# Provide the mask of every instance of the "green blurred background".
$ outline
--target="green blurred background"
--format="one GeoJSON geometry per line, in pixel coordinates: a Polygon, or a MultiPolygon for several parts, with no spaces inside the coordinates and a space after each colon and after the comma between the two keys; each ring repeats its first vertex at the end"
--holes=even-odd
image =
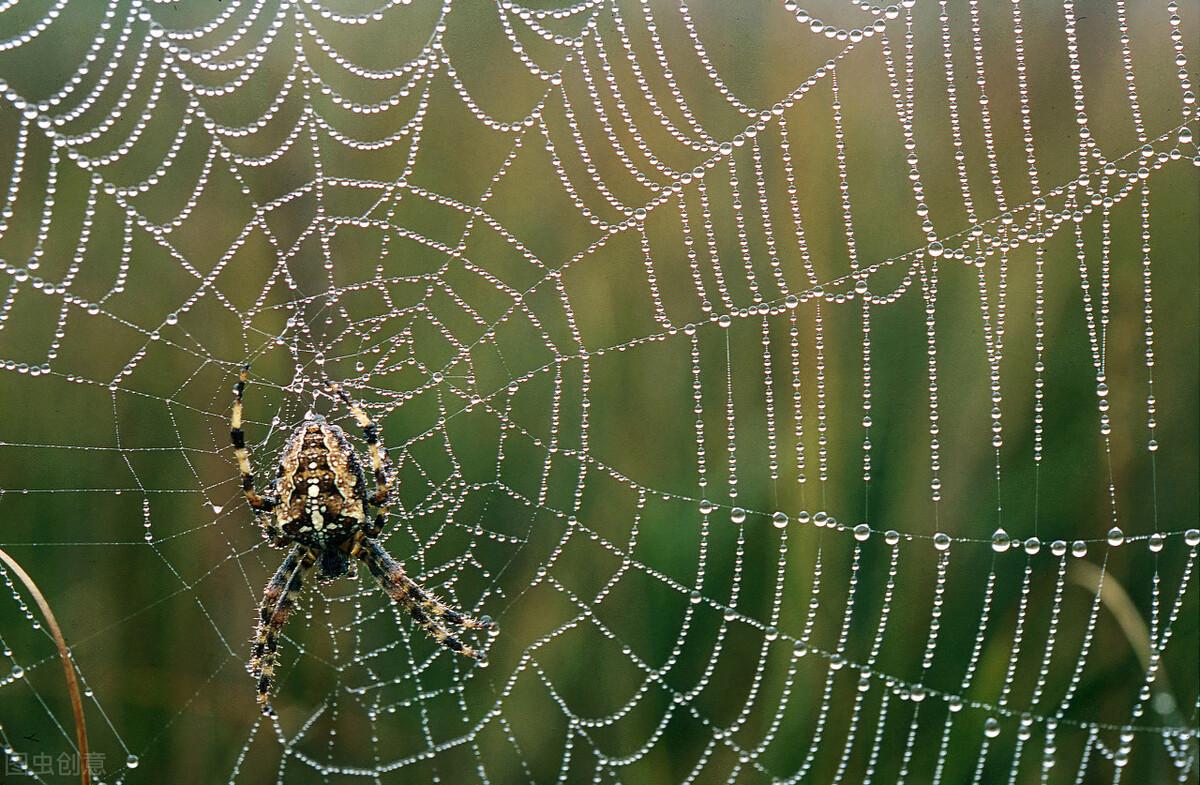
{"type": "MultiPolygon", "coordinates": [[[[1114,749],[1143,681],[1147,628],[1176,613],[1143,727],[1197,727],[1197,588],[1176,599],[1190,554],[1177,535],[1155,556],[1141,540],[1067,560],[1057,604],[1058,557],[994,553],[987,543],[999,524],[1014,538],[1101,540],[1115,519],[1127,536],[1183,531],[1198,522],[1197,149],[1175,131],[1188,117],[1164,3],[1082,4],[1074,11],[1089,128],[1103,161],[1153,171],[1108,212],[1111,299],[1103,347],[1113,433],[1105,451],[1072,227],[1062,226],[1045,244],[1045,460],[1033,463],[1035,246],[1027,241],[979,269],[945,255],[936,264],[942,502],[931,503],[925,310],[911,252],[926,245],[879,35],[853,45],[815,33],[779,2],[696,2],[686,6],[713,67],[739,100],[769,109],[834,57],[856,257],[872,291],[896,299],[871,307],[871,482],[863,483],[863,332],[860,300],[821,303],[829,478],[818,470],[816,300],[782,309],[785,294],[812,292],[792,227],[778,121],[711,167],[704,178],[718,262],[711,261],[696,183],[651,210],[644,224],[664,321],[659,320],[637,227],[606,234],[573,205],[555,163],[604,222],[623,220],[591,182],[571,122],[615,200],[635,207],[655,197],[617,157],[588,91],[599,90],[616,140],[657,183],[605,80],[605,58],[641,139],[666,166],[689,171],[711,156],[682,146],[659,124],[626,56],[622,30],[659,105],[682,128],[643,13],[648,8],[682,94],[706,131],[723,142],[747,128],[703,70],[676,2],[600,3],[539,25],[586,42],[577,52],[538,37],[517,8],[476,0],[389,8],[368,25],[340,24],[319,12],[368,13],[378,2],[228,4],[199,0],[132,8],[72,2],[42,35],[0,53],[0,196],[21,173],[0,243],[8,289],[0,338],[0,542],[39,582],[60,619],[80,670],[93,750],[105,755],[106,782],[710,782],[763,782],[804,772],[808,782],[930,781],[948,737],[942,782],[1042,782],[1046,723],[1021,740],[1017,721],[1048,674],[1033,714],[1052,716],[1067,692],[1086,636],[1087,656],[1057,735],[1049,781],[1113,782],[1113,766],[1098,753],[1075,779],[1089,735],[1070,720],[1109,724],[1099,738],[1114,749]],[[386,546],[429,586],[501,623],[486,671],[441,655],[389,609],[367,577],[312,587],[287,629],[276,728],[258,718],[244,665],[257,597],[283,555],[263,545],[242,498],[226,434],[231,382],[240,363],[254,363],[246,417],[260,476],[309,407],[349,420],[316,390],[342,380],[381,418],[397,469],[398,512],[386,546]],[[361,79],[328,53],[370,70],[397,69],[433,37],[446,58],[385,111],[358,115],[339,103],[383,101],[406,79],[361,79]],[[100,29],[99,64],[116,63],[94,105],[60,125],[37,123],[79,106],[81,95],[35,112],[81,64],[100,29]],[[1157,452],[1147,451],[1141,187],[1149,192],[1157,452]],[[949,727],[945,700],[904,701],[883,678],[959,693],[992,571],[995,578],[969,701],[949,727]],[[997,484],[981,286],[994,320],[1003,285],[1002,443],[997,484]],[[893,551],[878,532],[902,531],[887,627],[864,694],[857,669],[830,670],[830,651],[863,664],[876,644],[893,551]],[[933,661],[922,667],[935,599],[936,531],[971,540],[951,546],[933,661]],[[688,323],[697,328],[708,487],[700,488],[688,323]],[[800,360],[806,469],[797,466],[790,352],[793,317],[800,360]],[[802,509],[877,531],[858,551],[851,535],[795,522],[802,509]],[[759,146],[782,282],[772,271],[754,170],[759,146]],[[419,110],[419,131],[380,149],[347,149],[330,131],[372,141],[396,132],[419,110]],[[226,71],[207,72],[192,56],[233,36],[226,71]],[[490,128],[466,107],[455,79],[485,113],[507,124],[543,107],[521,130],[490,128]],[[1139,116],[1134,116],[1122,61],[1120,13],[1126,13],[1139,116]],[[680,223],[684,204],[711,310],[697,292],[680,223]],[[562,71],[561,84],[532,76],[514,53],[505,24],[546,72],[562,71]],[[738,496],[730,497],[727,390],[732,390],[738,496]],[[773,302],[770,314],[741,313],[721,329],[720,279],[735,310],[773,302]],[[771,371],[778,478],[771,477],[765,370],[771,371]],[[1157,153],[1179,149],[1177,161],[1140,158],[1139,121],[1157,153]],[[810,656],[792,655],[816,597],[810,656]],[[739,240],[732,171],[745,213],[748,263],[739,240]],[[227,96],[181,86],[223,83],[249,73],[227,96]],[[251,123],[266,111],[272,118],[253,134],[213,131],[251,123]],[[1099,565],[1105,565],[1105,602],[1093,617],[1099,565]],[[283,155],[255,165],[300,125],[283,155]],[[205,37],[178,33],[224,17],[205,37]],[[769,524],[776,509],[793,519],[783,531],[769,524]],[[744,525],[729,522],[733,505],[751,511],[744,525]]],[[[1020,114],[1012,4],[977,7],[996,171],[1015,224],[1003,230],[980,115],[969,3],[947,2],[965,167],[984,232],[1036,230],[1020,114]]],[[[823,74],[783,115],[812,271],[831,294],[852,292],[830,74],[823,74]]],[[[939,3],[912,8],[915,148],[933,229],[949,248],[972,248],[951,130],[939,3]]],[[[1051,212],[1069,207],[1061,188],[1079,177],[1079,136],[1060,4],[1020,4],[1037,175],[1051,212]]],[[[0,685],[5,751],[31,756],[69,752],[74,733],[55,650],[16,594],[0,604],[0,637],[17,675],[0,685]]],[[[1129,781],[1168,782],[1179,773],[1159,734],[1141,729],[1124,772],[1129,781]]],[[[1099,208],[1081,221],[1092,298],[1100,295],[1105,222],[1099,208]]],[[[877,16],[846,2],[810,2],[806,11],[836,27],[865,27],[877,16]]],[[[32,27],[52,3],[23,2],[0,15],[0,39],[32,27]]],[[[904,11],[886,36],[903,84],[904,11]]],[[[1200,5],[1179,7],[1191,55],[1200,5]]],[[[1177,746],[1195,763],[1195,733],[1177,746]]]]}

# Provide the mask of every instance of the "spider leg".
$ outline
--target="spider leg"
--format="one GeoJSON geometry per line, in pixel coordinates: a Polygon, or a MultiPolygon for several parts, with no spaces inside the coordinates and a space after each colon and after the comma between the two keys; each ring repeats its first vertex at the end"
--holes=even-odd
{"type": "Polygon", "coordinates": [[[234,387],[234,402],[232,407],[230,436],[240,470],[244,495],[252,508],[259,511],[271,511],[278,502],[272,497],[259,495],[254,486],[254,476],[250,462],[250,455],[245,443],[245,435],[242,428],[243,402],[243,392],[248,379],[249,366],[243,366],[239,373],[238,381],[234,387]]]}
{"type": "Polygon", "coordinates": [[[283,627],[295,604],[295,598],[303,587],[303,582],[315,563],[312,552],[306,547],[298,545],[291,551],[266,585],[258,616],[258,624],[252,647],[252,656],[246,667],[257,682],[258,704],[265,715],[273,713],[269,702],[270,690],[274,680],[274,671],[277,663],[279,637],[283,627]]]}
{"type": "Polygon", "coordinates": [[[369,503],[379,508],[374,524],[373,530],[376,535],[381,530],[388,514],[389,491],[388,478],[391,465],[386,450],[382,447],[379,437],[379,429],[359,404],[352,400],[346,392],[337,383],[330,386],[332,392],[338,396],[347,407],[362,430],[367,443],[376,485],[376,492],[367,499],[369,503]]]}
{"type": "Polygon", "coordinates": [[[415,621],[440,645],[453,651],[476,660],[485,660],[485,654],[479,650],[464,644],[449,631],[447,624],[467,629],[491,629],[495,625],[487,616],[477,620],[451,609],[419,586],[406,574],[402,565],[395,559],[375,540],[364,539],[360,555],[389,597],[403,607],[415,621]]]}

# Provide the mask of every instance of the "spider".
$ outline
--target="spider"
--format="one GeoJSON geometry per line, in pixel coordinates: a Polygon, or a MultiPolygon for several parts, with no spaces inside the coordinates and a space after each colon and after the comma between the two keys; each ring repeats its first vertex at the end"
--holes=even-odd
{"type": "Polygon", "coordinates": [[[248,669],[257,682],[257,704],[264,714],[274,714],[269,701],[278,657],[279,636],[305,580],[316,566],[321,581],[354,574],[354,560],[362,560],[387,594],[441,646],[483,663],[484,653],[461,642],[450,629],[495,629],[489,616],[474,619],[450,608],[415,582],[377,540],[389,516],[389,460],[379,441],[379,427],[336,383],[329,388],[345,404],[365,434],[375,488],[368,489],[361,462],[342,428],[312,413],[292,433],[279,456],[275,481],[261,494],[257,491],[242,427],[243,395],[250,368],[244,365],[235,384],[231,421],[231,437],[247,502],[257,514],[265,537],[273,547],[291,549],[264,589],[248,669]]]}

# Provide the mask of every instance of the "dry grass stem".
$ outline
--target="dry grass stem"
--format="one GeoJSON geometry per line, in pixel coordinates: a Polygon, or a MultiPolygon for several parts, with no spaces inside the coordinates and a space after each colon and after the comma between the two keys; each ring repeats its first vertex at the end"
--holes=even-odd
{"type": "Polygon", "coordinates": [[[21,581],[32,595],[42,614],[57,646],[64,671],[75,720],[81,779],[82,785],[91,785],[89,765],[88,744],[85,722],[79,688],[75,676],[73,663],[63,635],[50,606],[34,581],[16,561],[1,548],[0,559],[21,581]]]}

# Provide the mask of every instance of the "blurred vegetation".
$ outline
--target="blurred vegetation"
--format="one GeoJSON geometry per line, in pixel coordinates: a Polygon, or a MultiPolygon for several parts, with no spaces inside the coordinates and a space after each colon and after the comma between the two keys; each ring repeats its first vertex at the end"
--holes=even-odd
{"type": "MultiPolygon", "coordinates": [[[[607,236],[570,203],[535,123],[485,204],[491,223],[430,194],[475,205],[513,148],[514,134],[490,130],[468,112],[443,67],[428,81],[428,107],[407,186],[370,213],[394,229],[326,220],[365,214],[382,191],[341,186],[336,177],[392,182],[409,166],[409,139],[375,152],[348,151],[323,130],[305,134],[271,166],[233,168],[220,159],[168,251],[126,213],[166,222],[185,205],[213,137],[195,121],[161,183],[144,195],[100,194],[83,262],[71,273],[91,179],[34,125],[0,255],[13,268],[37,258],[36,278],[60,281],[99,314],[19,281],[0,336],[0,359],[51,368],[43,374],[0,371],[0,543],[38,580],[58,615],[85,682],[92,746],[122,782],[363,782],[360,773],[462,737],[494,707],[500,712],[475,738],[377,778],[378,782],[512,782],[591,781],[597,754],[642,756],[610,781],[678,782],[707,757],[699,782],[758,782],[795,772],[823,732],[807,781],[831,782],[853,734],[844,782],[934,770],[947,711],[944,701],[891,701],[880,724],[881,679],[856,710],[858,673],[849,667],[830,682],[827,658],[792,659],[821,563],[821,594],[811,645],[865,662],[877,634],[891,550],[878,535],[865,542],[853,574],[851,537],[809,526],[771,527],[771,511],[827,510],[841,521],[928,537],[938,530],[980,541],[952,547],[934,665],[923,671],[937,556],[926,538],[901,543],[892,613],[874,672],[956,693],[978,630],[989,570],[996,569],[990,616],[969,700],[1000,701],[1020,608],[1027,614],[1008,706],[1019,715],[1032,698],[1052,616],[1059,630],[1039,713],[1051,713],[1068,687],[1094,599],[1098,565],[1113,596],[1101,610],[1068,718],[1124,724],[1138,695],[1156,584],[1163,624],[1188,556],[1178,536],[1156,557],[1140,541],[1073,561],[1060,606],[1053,603],[1058,561],[1043,548],[1022,596],[1023,558],[984,545],[999,524],[1015,538],[1100,538],[1116,518],[1128,536],[1196,526],[1200,445],[1197,305],[1200,192],[1189,149],[1149,177],[1158,452],[1147,451],[1139,192],[1111,209],[1112,303],[1104,350],[1113,431],[1105,452],[1072,232],[1064,228],[1046,243],[1045,461],[1033,464],[1034,250],[1026,244],[1007,255],[1001,474],[997,483],[978,270],[946,258],[939,265],[937,315],[943,502],[930,504],[926,333],[919,281],[893,303],[871,309],[872,481],[862,483],[862,326],[859,302],[823,305],[830,474],[817,479],[815,303],[797,309],[808,469],[800,482],[792,430],[788,315],[739,318],[720,330],[695,295],[675,201],[651,212],[645,227],[666,315],[675,327],[698,322],[709,487],[698,487],[689,338],[655,323],[642,248],[631,230],[607,236]],[[241,497],[226,430],[232,373],[246,359],[255,365],[246,411],[261,475],[307,408],[330,409],[313,385],[349,379],[369,405],[389,404],[383,432],[397,462],[400,510],[388,547],[433,586],[502,622],[487,671],[441,656],[420,669],[432,645],[395,620],[365,576],[315,588],[288,627],[277,702],[288,747],[257,716],[244,664],[260,589],[283,555],[263,545],[241,497]],[[764,322],[774,365],[780,479],[769,480],[763,361],[764,322]],[[726,383],[733,389],[741,528],[729,522],[726,383]],[[780,595],[777,643],[756,626],[722,619],[736,577],[740,615],[765,621],[780,595]],[[692,696],[682,711],[657,683],[612,723],[580,724],[624,707],[648,678],[692,696]],[[751,749],[773,732],[756,766],[745,766],[712,732],[738,722],[732,743],[751,749]],[[50,159],[58,160],[51,232],[39,240],[50,159]],[[492,281],[470,271],[464,258],[520,293],[537,325],[492,281]],[[514,240],[561,276],[561,285],[514,248],[514,240]],[[539,645],[587,606],[592,616],[539,645]],[[719,506],[706,525],[697,509],[702,497],[719,506]],[[699,581],[704,601],[689,607],[687,590],[699,581]],[[901,762],[913,726],[912,761],[901,762]]],[[[132,154],[96,170],[106,182],[130,186],[149,176],[172,144],[191,99],[223,125],[248,124],[271,105],[294,62],[298,17],[305,14],[342,56],[369,69],[393,68],[418,54],[437,19],[436,3],[386,11],[383,25],[338,26],[291,7],[253,79],[220,101],[186,94],[154,45],[139,82],[129,53],[111,76],[133,94],[108,135],[79,149],[100,156],[145,122],[132,154]],[[147,114],[153,74],[166,74],[161,97],[147,114]]],[[[856,45],[836,68],[858,259],[864,266],[907,254],[926,242],[913,206],[902,138],[877,37],[856,45]]],[[[771,106],[846,46],[800,26],[780,3],[704,2],[689,4],[701,39],[730,90],[753,106],[771,106]]],[[[22,675],[0,686],[4,743],[29,754],[69,751],[70,713],[53,645],[19,602],[0,601],[0,642],[22,675]]],[[[850,272],[833,134],[832,79],[824,77],[785,114],[809,249],[822,281],[850,272]]],[[[1078,140],[1060,7],[1022,3],[1038,174],[1045,192],[1078,177],[1078,140]]],[[[953,152],[937,3],[915,6],[916,148],[933,224],[944,238],[969,230],[953,152]]],[[[454,3],[444,47],[466,90],[495,118],[517,122],[548,88],[514,57],[492,2],[454,3]]],[[[104,3],[77,3],[31,44],[0,53],[0,172],[10,173],[23,123],[14,96],[43,100],[70,78],[103,18],[104,3]]],[[[1108,159],[1137,152],[1114,7],[1080,3],[1078,32],[1091,131],[1108,159]]],[[[1009,208],[1032,200],[1020,122],[1010,4],[979,4],[997,164],[1009,208]]],[[[1152,139],[1181,123],[1180,92],[1164,8],[1139,2],[1128,6],[1141,118],[1152,139]]],[[[303,116],[302,91],[338,131],[369,140],[393,133],[413,115],[421,90],[376,116],[341,111],[309,78],[260,135],[224,140],[240,156],[266,155],[303,116]]],[[[747,122],[718,95],[693,54],[674,2],[651,0],[658,30],[687,101],[715,139],[731,139],[747,122]]],[[[1182,600],[1156,688],[1166,695],[1141,724],[1197,726],[1197,590],[1182,600]]],[[[967,2],[949,2],[966,165],[981,220],[998,217],[978,111],[967,2]]],[[[1019,742],[1010,716],[977,774],[985,710],[956,714],[943,782],[1005,781],[1019,742]]],[[[667,164],[689,170],[703,159],[670,139],[638,90],[608,9],[597,26],[637,127],[667,164]]],[[[611,152],[575,62],[562,81],[603,180],[629,205],[650,200],[611,152]]],[[[808,289],[789,222],[778,123],[759,135],[783,274],[793,292],[808,289]]],[[[729,297],[750,305],[724,162],[705,177],[729,297]]],[[[766,299],[776,300],[747,144],[733,152],[754,268],[766,299]]],[[[303,34],[306,61],[335,90],[363,103],[394,93],[395,82],[352,79],[303,34]]],[[[571,181],[587,183],[558,90],[551,89],[542,118],[571,181]]],[[[1176,774],[1162,743],[1140,735],[1125,773],[1130,782],[1163,782],[1176,774]]],[[[637,3],[617,4],[650,84],[667,95],[637,3]]],[[[150,7],[155,22],[174,31],[210,20],[222,5],[196,0],[150,7]]],[[[1087,734],[1062,726],[1054,782],[1075,771],[1087,734]]],[[[849,27],[870,16],[833,0],[807,4],[812,15],[849,27]]],[[[1039,782],[1044,724],[1025,746],[1016,782],[1039,782]]],[[[1099,210],[1082,223],[1095,297],[1102,240],[1099,210]]],[[[51,4],[26,2],[3,14],[4,30],[23,30],[51,4]]],[[[564,52],[517,27],[534,60],[556,70],[564,52]]],[[[81,133],[113,109],[121,90],[110,89],[66,133],[81,133]]],[[[901,285],[907,261],[870,276],[876,294],[901,285]]],[[[695,188],[683,191],[698,249],[704,242],[695,188]]],[[[995,314],[999,264],[993,257],[981,276],[995,314]]],[[[245,38],[258,41],[278,4],[271,0],[245,38]]],[[[902,67],[902,23],[889,24],[891,54],[902,67]]],[[[1093,763],[1083,781],[1111,781],[1109,764],[1093,763]]],[[[136,21],[131,53],[147,33],[136,21]]]]}

